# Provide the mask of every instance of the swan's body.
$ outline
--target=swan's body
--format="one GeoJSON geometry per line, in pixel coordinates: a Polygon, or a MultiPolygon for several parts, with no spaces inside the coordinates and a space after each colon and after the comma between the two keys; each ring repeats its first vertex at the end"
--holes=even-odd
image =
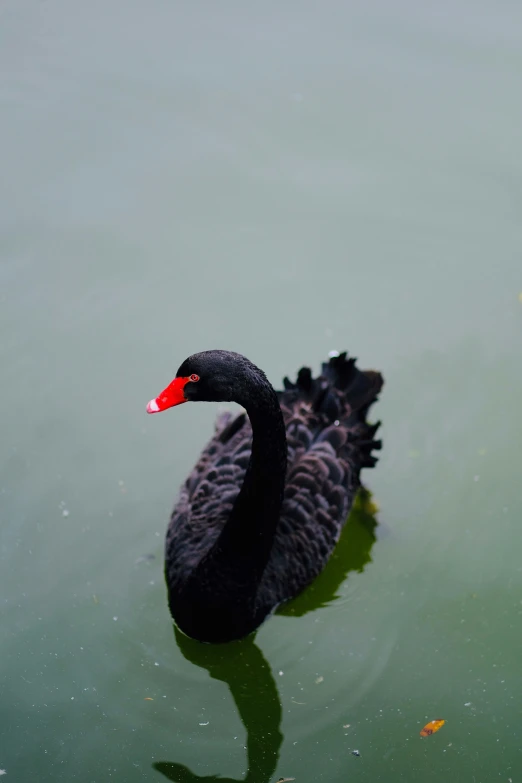
{"type": "Polygon", "coordinates": [[[241,355],[223,351],[209,351],[190,357],[182,364],[173,383],[147,407],[150,413],[190,400],[235,400],[247,410],[235,416],[229,413],[219,416],[215,433],[183,487],[169,525],[166,544],[166,576],[171,614],[182,632],[203,642],[225,642],[242,637],[255,630],[279,604],[296,596],[321,572],[336,544],[358,488],[360,469],[376,464],[372,450],[381,446],[373,437],[378,425],[368,426],[365,415],[383,385],[382,377],[376,372],[360,372],[345,354],[331,358],[316,380],[306,367],[300,371],[295,385],[285,379],[285,391],[275,392],[262,371],[241,355]]]}

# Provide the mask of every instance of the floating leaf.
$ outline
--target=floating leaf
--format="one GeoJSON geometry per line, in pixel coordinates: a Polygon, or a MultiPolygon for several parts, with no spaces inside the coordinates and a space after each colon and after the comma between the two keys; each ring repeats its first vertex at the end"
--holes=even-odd
{"type": "Polygon", "coordinates": [[[144,700],[152,700],[150,701],[154,700],[153,698],[149,697],[145,697],[144,700]]]}
{"type": "Polygon", "coordinates": [[[420,737],[426,737],[431,735],[439,730],[444,724],[445,720],[441,719],[433,720],[426,724],[420,732],[420,737]]]}

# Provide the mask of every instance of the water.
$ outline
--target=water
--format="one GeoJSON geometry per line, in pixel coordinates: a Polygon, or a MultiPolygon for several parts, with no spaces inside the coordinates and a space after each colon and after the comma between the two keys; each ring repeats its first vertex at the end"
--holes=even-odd
{"type": "Polygon", "coordinates": [[[520,149],[522,69],[522,9],[516,2],[278,3],[90,2],[7,0],[0,9],[1,189],[0,343],[2,375],[0,767],[12,781],[133,781],[270,780],[488,783],[521,779],[520,632],[522,601],[520,460],[522,436],[520,149]],[[386,375],[387,385],[374,415],[382,418],[385,447],[377,469],[363,475],[380,511],[363,508],[352,516],[339,552],[316,588],[263,626],[254,639],[219,650],[176,639],[167,609],[161,566],[164,530],[178,487],[210,434],[216,406],[196,404],[150,419],[144,409],[188,354],[214,346],[241,351],[265,369],[274,384],[306,363],[316,368],[331,348],[346,348],[386,375]],[[420,740],[421,727],[434,717],[447,720],[439,734],[420,740]]]}

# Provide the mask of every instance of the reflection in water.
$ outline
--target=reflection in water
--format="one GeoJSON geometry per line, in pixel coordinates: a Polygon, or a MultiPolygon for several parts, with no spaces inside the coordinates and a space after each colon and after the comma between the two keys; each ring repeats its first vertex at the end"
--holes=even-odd
{"type": "MultiPolygon", "coordinates": [[[[208,671],[211,677],[227,683],[246,731],[248,768],[244,781],[248,783],[268,783],[274,775],[283,738],[280,728],[282,711],[277,688],[268,664],[255,642],[255,633],[243,640],[222,645],[206,645],[186,637],[175,626],[174,631],[178,646],[186,659],[208,671]]],[[[375,539],[375,507],[367,490],[361,489],[339,542],[325,570],[301,596],[278,610],[278,614],[289,616],[301,616],[308,612],[326,605],[338,598],[336,592],[350,571],[362,571],[367,563],[371,561],[370,551],[375,539]]],[[[196,783],[200,781],[227,783],[239,783],[234,779],[224,778],[219,775],[199,776],[183,765],[173,762],[157,762],[152,766],[168,779],[177,783],[196,783]]]]}
{"type": "MultiPolygon", "coordinates": [[[[283,737],[280,731],[281,707],[278,692],[268,664],[254,641],[254,635],[243,640],[222,645],[206,645],[188,638],[175,628],[176,639],[183,656],[193,663],[207,670],[212,678],[227,682],[247,734],[247,747],[248,769],[244,781],[260,783],[270,780],[275,770],[283,737]]],[[[180,783],[191,783],[195,781],[224,781],[228,783],[236,782],[218,775],[198,776],[180,764],[159,762],[153,766],[170,780],[180,783]]]]}

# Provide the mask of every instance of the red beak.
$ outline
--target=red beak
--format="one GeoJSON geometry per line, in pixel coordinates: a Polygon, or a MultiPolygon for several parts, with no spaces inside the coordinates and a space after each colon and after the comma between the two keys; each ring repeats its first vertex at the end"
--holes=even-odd
{"type": "Polygon", "coordinates": [[[158,396],[147,404],[147,413],[154,413],[160,412],[172,407],[186,402],[187,400],[183,392],[184,387],[190,378],[178,377],[173,380],[158,396]]]}

